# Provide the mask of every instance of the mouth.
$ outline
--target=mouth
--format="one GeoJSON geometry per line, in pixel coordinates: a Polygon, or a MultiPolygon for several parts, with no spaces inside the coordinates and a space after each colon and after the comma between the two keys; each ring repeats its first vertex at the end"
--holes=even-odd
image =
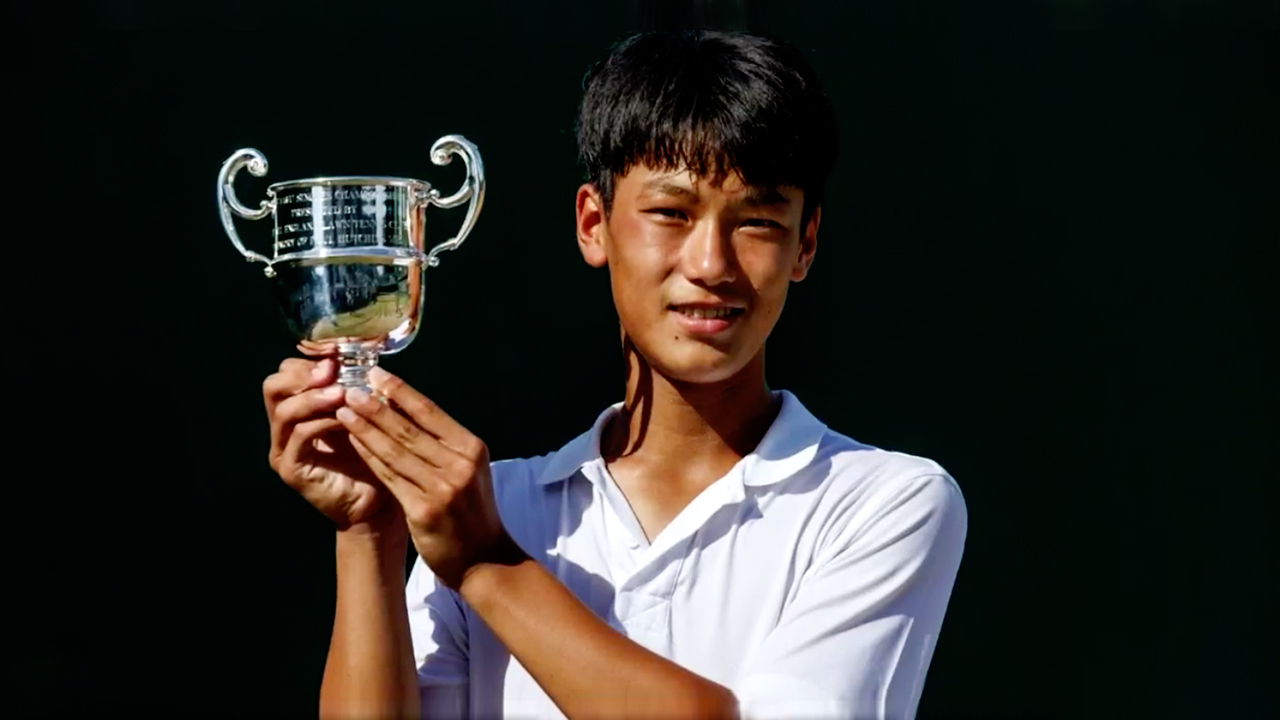
{"type": "Polygon", "coordinates": [[[745,313],[745,308],[718,304],[693,304],[673,304],[668,308],[674,313],[677,320],[687,331],[693,334],[715,334],[723,331],[730,327],[737,319],[745,313]]]}

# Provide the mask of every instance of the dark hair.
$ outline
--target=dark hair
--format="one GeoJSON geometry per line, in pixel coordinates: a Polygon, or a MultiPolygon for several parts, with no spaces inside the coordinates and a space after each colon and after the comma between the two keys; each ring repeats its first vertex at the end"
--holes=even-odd
{"type": "Polygon", "coordinates": [[[608,210],[612,205],[615,180],[639,164],[663,170],[684,168],[718,183],[735,170],[747,183],[767,186],[790,185],[801,188],[805,196],[804,218],[821,202],[825,183],[837,155],[838,139],[834,115],[815,73],[798,50],[783,41],[754,34],[701,31],[681,33],[644,33],[625,40],[587,73],[577,128],[579,151],[590,181],[600,190],[608,210]]]}

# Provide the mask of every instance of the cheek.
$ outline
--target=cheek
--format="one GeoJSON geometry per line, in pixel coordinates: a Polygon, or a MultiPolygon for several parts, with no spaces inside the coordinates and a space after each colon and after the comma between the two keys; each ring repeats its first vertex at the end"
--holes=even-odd
{"type": "Polygon", "coordinates": [[[645,277],[640,268],[621,261],[610,266],[613,302],[619,320],[628,334],[634,338],[646,336],[655,328],[660,318],[659,311],[661,304],[655,292],[651,289],[656,283],[645,277]]]}
{"type": "Polygon", "coordinates": [[[612,260],[633,265],[640,264],[651,265],[659,262],[672,250],[672,235],[669,230],[631,214],[618,215],[610,222],[609,245],[609,253],[612,260]]]}
{"type": "Polygon", "coordinates": [[[757,297],[761,302],[768,303],[780,301],[785,295],[791,281],[791,274],[793,267],[792,257],[786,247],[760,244],[753,247],[744,247],[739,254],[741,265],[752,286],[757,297]]]}
{"type": "Polygon", "coordinates": [[[759,332],[767,335],[776,323],[782,311],[791,282],[790,273],[792,265],[784,255],[773,248],[773,252],[761,254],[753,258],[749,265],[744,268],[751,282],[755,305],[751,324],[759,332]]]}
{"type": "Polygon", "coordinates": [[[661,291],[662,283],[673,267],[670,261],[669,245],[658,231],[642,222],[626,218],[616,218],[615,231],[611,233],[608,251],[608,263],[611,281],[618,304],[635,305],[639,303],[653,304],[660,302],[654,295],[661,291]],[[619,237],[626,238],[625,242],[618,242],[619,237]]]}

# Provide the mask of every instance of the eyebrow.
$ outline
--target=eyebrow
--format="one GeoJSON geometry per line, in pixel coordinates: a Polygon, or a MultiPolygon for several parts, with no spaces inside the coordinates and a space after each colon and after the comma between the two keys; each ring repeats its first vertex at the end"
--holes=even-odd
{"type": "MultiPolygon", "coordinates": [[[[789,200],[776,189],[758,186],[749,186],[742,204],[752,207],[767,207],[784,206],[789,204],[789,200]]],[[[698,200],[698,192],[664,179],[654,179],[645,183],[644,189],[650,191],[694,201],[698,200]]]]}
{"type": "Polygon", "coordinates": [[[654,179],[646,182],[644,185],[644,190],[696,201],[699,195],[694,191],[688,188],[664,179],[654,179]]]}
{"type": "Polygon", "coordinates": [[[744,202],[747,206],[760,207],[784,206],[789,204],[789,200],[776,189],[754,186],[748,188],[744,202]]]}

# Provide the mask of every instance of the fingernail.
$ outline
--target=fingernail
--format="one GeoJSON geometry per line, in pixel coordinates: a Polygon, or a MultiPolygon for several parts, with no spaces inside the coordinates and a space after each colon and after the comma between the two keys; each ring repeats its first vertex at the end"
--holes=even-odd
{"type": "Polygon", "coordinates": [[[327,376],[328,372],[327,366],[324,361],[319,361],[313,368],[311,374],[314,380],[322,380],[327,376]]]}
{"type": "Polygon", "coordinates": [[[370,398],[369,394],[363,390],[358,388],[352,388],[347,391],[346,397],[349,404],[356,405],[360,405],[368,402],[370,398]]]}
{"type": "Polygon", "coordinates": [[[375,366],[368,371],[368,375],[370,382],[380,384],[390,376],[388,372],[379,367],[375,366]]]}
{"type": "Polygon", "coordinates": [[[344,394],[344,388],[339,385],[334,385],[321,390],[321,397],[325,400],[335,400],[341,398],[344,394]]]}
{"type": "Polygon", "coordinates": [[[350,409],[344,406],[337,410],[336,415],[339,420],[345,422],[350,422],[356,418],[356,414],[350,409]]]}

